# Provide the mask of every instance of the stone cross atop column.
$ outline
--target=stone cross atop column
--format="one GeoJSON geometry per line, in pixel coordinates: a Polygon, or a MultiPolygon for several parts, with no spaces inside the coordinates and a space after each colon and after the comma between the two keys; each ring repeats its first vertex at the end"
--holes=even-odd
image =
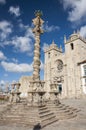
{"type": "Polygon", "coordinates": [[[41,27],[44,22],[41,18],[42,14],[42,12],[38,10],[38,11],[35,12],[35,16],[37,17],[32,20],[34,25],[33,32],[35,35],[35,40],[34,51],[34,55],[33,68],[33,79],[36,80],[40,80],[40,63],[41,65],[40,58],[40,36],[43,32],[43,29],[42,31],[41,27]]]}

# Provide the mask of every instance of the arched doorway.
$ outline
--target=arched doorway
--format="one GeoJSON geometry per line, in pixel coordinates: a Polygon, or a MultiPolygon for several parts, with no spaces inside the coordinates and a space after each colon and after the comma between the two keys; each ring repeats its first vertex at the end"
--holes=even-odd
{"type": "Polygon", "coordinates": [[[62,83],[59,83],[57,86],[58,91],[61,95],[62,91],[62,83]]]}

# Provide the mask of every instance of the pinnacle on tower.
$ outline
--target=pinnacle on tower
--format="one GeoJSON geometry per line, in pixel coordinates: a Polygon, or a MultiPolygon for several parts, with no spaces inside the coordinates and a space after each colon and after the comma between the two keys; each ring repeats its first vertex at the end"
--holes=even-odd
{"type": "Polygon", "coordinates": [[[52,44],[55,44],[54,40],[53,39],[52,44]]]}
{"type": "Polygon", "coordinates": [[[66,43],[67,42],[66,37],[66,35],[64,35],[64,43],[66,43]]]}

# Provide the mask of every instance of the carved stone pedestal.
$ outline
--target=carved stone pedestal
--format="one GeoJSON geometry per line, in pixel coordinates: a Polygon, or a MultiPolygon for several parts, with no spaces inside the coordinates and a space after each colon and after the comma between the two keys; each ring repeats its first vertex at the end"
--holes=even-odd
{"type": "Polygon", "coordinates": [[[38,104],[36,105],[41,104],[43,103],[43,97],[45,93],[44,88],[44,83],[46,82],[39,80],[37,81],[32,81],[31,80],[30,85],[31,83],[30,88],[28,92],[28,100],[29,104],[33,105],[38,104]]]}
{"type": "Polygon", "coordinates": [[[20,102],[20,95],[19,97],[20,93],[19,91],[20,85],[20,83],[13,83],[15,84],[11,84],[12,88],[10,93],[9,100],[10,103],[15,103],[20,102]]]}

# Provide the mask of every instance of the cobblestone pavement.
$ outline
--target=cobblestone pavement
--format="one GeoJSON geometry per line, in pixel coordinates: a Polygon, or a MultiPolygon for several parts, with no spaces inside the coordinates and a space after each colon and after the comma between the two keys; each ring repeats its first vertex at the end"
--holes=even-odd
{"type": "MultiPolygon", "coordinates": [[[[57,122],[47,126],[48,127],[46,127],[41,130],[86,130],[86,98],[82,99],[69,99],[61,100],[61,102],[67,105],[69,105],[78,109],[79,110],[81,111],[78,112],[78,116],[76,118],[63,120],[61,121],[57,121],[57,122]]],[[[10,126],[0,126],[0,130],[20,130],[18,129],[23,130],[33,130],[31,129],[30,129],[26,127],[18,127],[14,126],[16,127],[10,126]]],[[[34,130],[36,129],[32,129],[34,130]]]]}

